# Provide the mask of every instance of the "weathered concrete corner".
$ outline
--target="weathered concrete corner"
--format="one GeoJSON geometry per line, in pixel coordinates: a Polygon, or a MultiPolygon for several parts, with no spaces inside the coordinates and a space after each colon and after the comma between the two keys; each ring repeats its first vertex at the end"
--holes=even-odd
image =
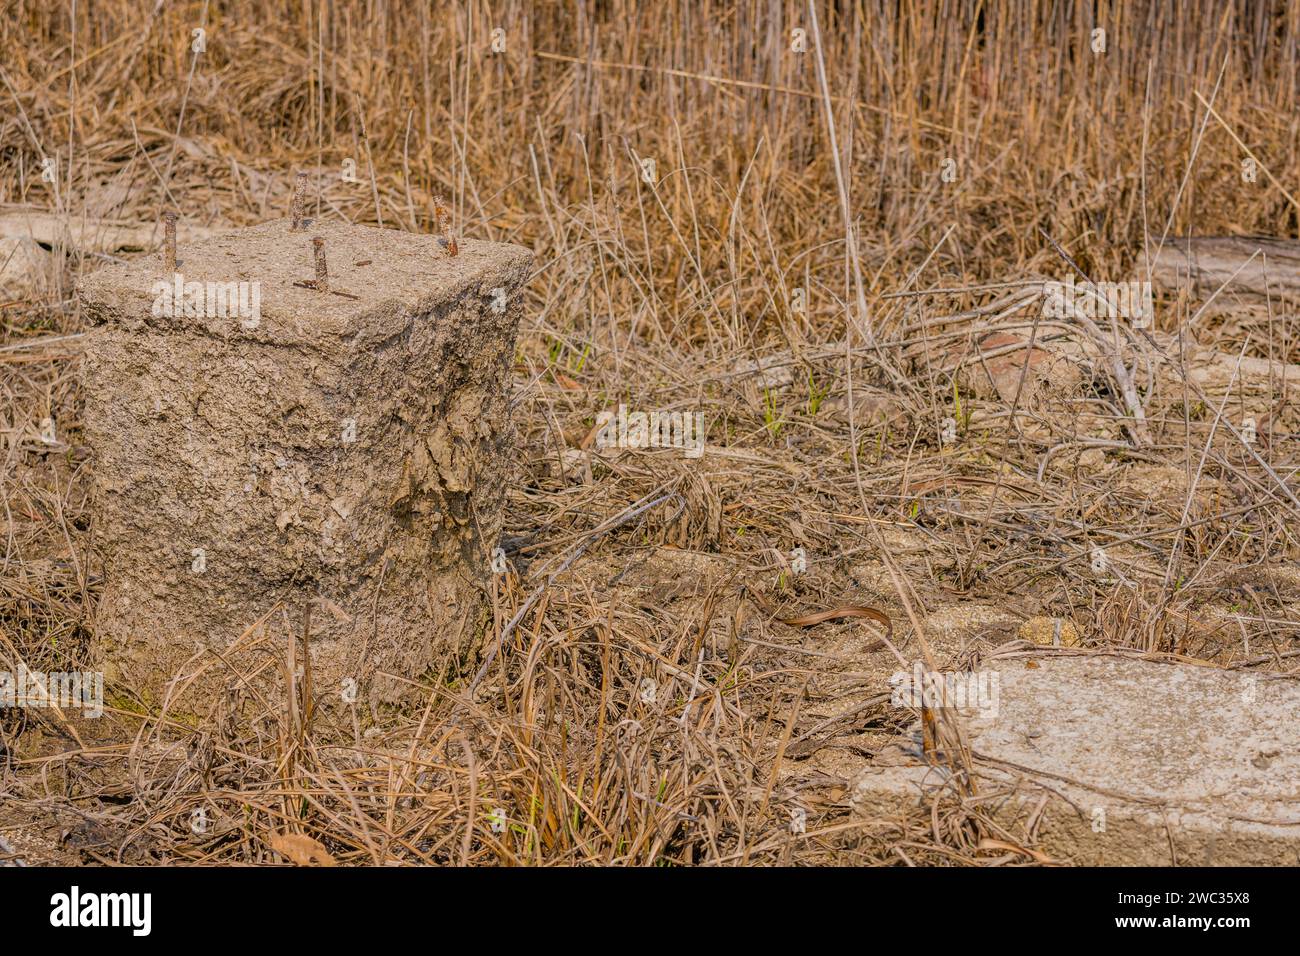
{"type": "Polygon", "coordinates": [[[484,587],[501,525],[501,506],[514,452],[505,392],[532,254],[517,246],[465,240],[452,259],[433,237],[338,223],[293,233],[285,220],[179,245],[177,277],[163,275],[161,257],[152,256],[89,276],[78,295],[95,328],[85,361],[86,436],[95,456],[95,534],[106,578],[95,625],[109,677],[191,711],[222,689],[275,676],[290,634],[301,634],[304,606],[312,604],[311,670],[319,694],[397,700],[431,667],[473,654],[485,619],[484,587]],[[311,237],[324,237],[331,292],[301,287],[314,276],[311,237]]]}
{"type": "MultiPolygon", "coordinates": [[[[977,717],[965,711],[958,717],[979,771],[977,801],[1004,825],[1058,861],[1094,865],[1296,865],[1300,855],[1300,682],[1275,676],[1106,656],[1050,656],[997,662],[999,697],[996,716],[977,717]]],[[[855,781],[852,798],[858,814],[885,817],[936,798],[956,799],[944,771],[909,760],[900,765],[872,767],[855,781]]]]}

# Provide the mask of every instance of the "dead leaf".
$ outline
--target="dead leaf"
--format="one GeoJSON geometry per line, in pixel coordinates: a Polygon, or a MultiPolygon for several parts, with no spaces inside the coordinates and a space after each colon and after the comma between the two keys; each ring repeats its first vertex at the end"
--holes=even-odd
{"type": "Polygon", "coordinates": [[[268,842],[271,848],[297,865],[332,867],[337,866],[337,862],[320,842],[306,835],[285,832],[273,834],[268,842]]]}

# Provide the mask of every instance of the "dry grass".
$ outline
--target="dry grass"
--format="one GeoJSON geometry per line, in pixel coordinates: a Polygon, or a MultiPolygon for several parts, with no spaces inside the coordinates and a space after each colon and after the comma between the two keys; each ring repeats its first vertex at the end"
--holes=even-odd
{"type": "MultiPolygon", "coordinates": [[[[1203,303],[1183,292],[1162,297],[1150,336],[1037,318],[1031,280],[1080,272],[1101,280],[1141,279],[1160,242],[1183,233],[1298,234],[1298,4],[1099,4],[1015,2],[817,6],[817,28],[801,3],[582,3],[572,10],[474,2],[444,11],[393,3],[55,3],[6,0],[0,25],[0,217],[53,213],[50,268],[37,288],[0,303],[1,669],[74,670],[92,666],[93,601],[100,575],[91,546],[87,456],[78,439],[76,278],[105,260],[154,248],[159,210],[174,206],[189,225],[243,225],[286,213],[295,169],[311,172],[321,215],[430,232],[436,195],[448,195],[463,234],[525,243],[539,254],[515,377],[523,456],[506,519],[511,568],[494,595],[500,650],[483,670],[428,685],[426,707],[325,722],[287,679],[284,700],[230,699],[202,718],[136,713],[131,687],[110,688],[110,713],[91,722],[33,709],[0,716],[0,833],[33,860],[264,863],[294,857],[279,833],[311,835],[339,862],[554,864],[1007,863],[1033,859],[982,840],[1018,841],[969,804],[893,819],[854,818],[846,800],[853,773],[914,716],[876,703],[897,660],[871,646],[879,630],[850,619],[798,630],[779,619],[851,603],[888,610],[901,654],[944,669],[973,664],[1017,638],[1017,621],[1041,615],[1074,621],[1087,648],[1293,672],[1297,633],[1295,407],[1279,403],[1254,456],[1238,439],[1240,390],[1210,394],[1190,376],[1187,325],[1203,303]],[[598,453],[589,440],[597,412],[619,405],[705,413],[710,453],[598,453]],[[1062,348],[1086,374],[1039,388],[1023,359],[1062,348]],[[101,219],[145,225],[138,247],[105,241],[101,219]],[[1242,183],[1242,150],[1230,128],[1270,175],[1242,183]],[[1106,546],[1118,575],[1092,574],[1090,552],[1106,546]],[[974,346],[995,328],[1010,336],[1002,352],[974,346]],[[810,570],[792,575],[788,552],[802,545],[810,570]],[[808,53],[791,53],[791,28],[808,31],[808,53]],[[207,53],[190,53],[191,29],[207,29],[207,53]],[[1011,390],[988,387],[1000,355],[1011,390]],[[1108,31],[1104,55],[1087,47],[1096,25],[1108,31]],[[506,30],[506,53],[489,51],[494,27],[506,30]],[[941,443],[944,418],[958,425],[958,441],[941,443]]],[[[1243,319],[1210,312],[1195,318],[1201,347],[1300,363],[1294,306],[1243,319]]]]}

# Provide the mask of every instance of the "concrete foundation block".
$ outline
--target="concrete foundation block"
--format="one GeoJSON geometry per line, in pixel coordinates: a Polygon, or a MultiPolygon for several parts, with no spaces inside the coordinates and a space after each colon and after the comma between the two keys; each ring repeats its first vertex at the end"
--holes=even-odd
{"type": "Polygon", "coordinates": [[[531,254],[517,246],[463,240],[454,259],[434,237],[338,223],[294,232],[281,220],[179,246],[175,276],[154,256],[94,273],[79,288],[80,303],[95,326],[84,362],[85,437],[94,454],[94,540],[105,580],[94,624],[107,676],[174,708],[197,710],[222,690],[281,677],[288,636],[302,632],[304,609],[311,605],[310,666],[317,694],[383,702],[404,698],[415,680],[454,657],[462,664],[475,655],[486,623],[485,588],[513,455],[506,391],[531,254]],[[301,285],[315,277],[312,237],[322,237],[330,292],[301,285]]]}
{"type": "Polygon", "coordinates": [[[1000,824],[1057,862],[1091,865],[1297,865],[1300,854],[1300,682],[1286,677],[1106,656],[1047,656],[996,661],[997,705],[980,717],[972,710],[956,711],[977,767],[976,797],[962,797],[944,769],[921,763],[909,741],[856,779],[851,794],[856,813],[876,818],[892,816],[939,799],[980,805],[1000,824]]]}

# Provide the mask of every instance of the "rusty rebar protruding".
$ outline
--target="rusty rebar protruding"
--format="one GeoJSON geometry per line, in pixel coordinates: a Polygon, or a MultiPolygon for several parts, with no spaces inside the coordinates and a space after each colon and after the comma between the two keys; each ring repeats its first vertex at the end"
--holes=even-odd
{"type": "Polygon", "coordinates": [[[307,225],[306,212],[308,177],[306,172],[297,172],[292,201],[291,211],[292,217],[291,231],[304,231],[307,225]]]}
{"type": "Polygon", "coordinates": [[[449,211],[441,196],[436,196],[434,206],[435,230],[441,234],[440,241],[450,257],[458,256],[458,245],[452,232],[449,211]]]}
{"type": "Polygon", "coordinates": [[[177,268],[176,251],[176,224],[179,216],[173,211],[168,211],[163,214],[164,226],[164,241],[163,252],[165,272],[170,275],[175,273],[177,268]]]}
{"type": "Polygon", "coordinates": [[[318,236],[311,239],[314,250],[315,274],[315,289],[324,292],[329,291],[329,278],[324,249],[325,241],[323,237],[318,236]]]}

